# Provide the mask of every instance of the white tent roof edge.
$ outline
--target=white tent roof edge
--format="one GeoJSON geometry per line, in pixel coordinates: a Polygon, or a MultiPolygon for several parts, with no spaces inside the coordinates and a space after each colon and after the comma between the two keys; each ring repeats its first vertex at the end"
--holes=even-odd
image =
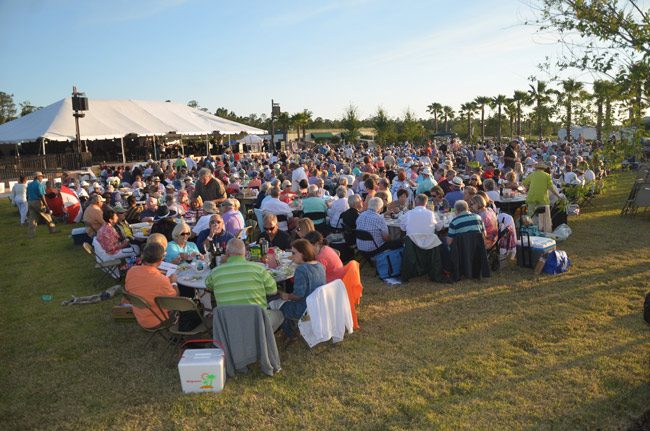
{"type": "MultiPolygon", "coordinates": [[[[130,134],[141,136],[164,136],[172,132],[182,135],[193,136],[209,135],[215,132],[230,135],[242,133],[255,134],[264,134],[264,130],[222,118],[200,110],[176,103],[127,99],[115,100],[89,99],[89,109],[85,117],[80,119],[81,139],[88,140],[120,139],[130,134]]],[[[67,141],[76,139],[76,130],[72,113],[71,98],[63,99],[25,116],[4,124],[0,125],[0,144],[14,144],[33,141],[42,138],[52,141],[67,141]]]]}

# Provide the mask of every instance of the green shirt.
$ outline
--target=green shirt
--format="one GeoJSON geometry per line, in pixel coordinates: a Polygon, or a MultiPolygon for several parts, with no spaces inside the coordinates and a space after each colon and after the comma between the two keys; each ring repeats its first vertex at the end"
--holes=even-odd
{"type": "MultiPolygon", "coordinates": [[[[316,197],[309,197],[302,200],[302,209],[304,214],[313,213],[318,213],[322,212],[326,213],[328,209],[327,205],[322,198],[316,197]]],[[[324,219],[316,219],[318,220],[313,220],[314,224],[319,224],[324,222],[324,219]]]]}
{"type": "Polygon", "coordinates": [[[553,187],[551,176],[547,173],[541,170],[536,170],[528,175],[524,181],[523,180],[524,185],[528,187],[528,192],[526,200],[527,204],[539,204],[550,205],[549,192],[553,187]]]}
{"type": "Polygon", "coordinates": [[[276,282],[270,273],[264,266],[258,263],[246,261],[243,256],[229,256],[228,261],[215,268],[206,279],[206,287],[212,289],[217,305],[233,305],[256,304],[263,308],[267,307],[266,296],[277,292],[276,282]]]}

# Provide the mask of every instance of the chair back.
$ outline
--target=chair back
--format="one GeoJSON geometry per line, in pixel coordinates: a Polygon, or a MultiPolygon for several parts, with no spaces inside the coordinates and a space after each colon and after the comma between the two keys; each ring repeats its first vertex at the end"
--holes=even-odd
{"type": "Polygon", "coordinates": [[[133,307],[145,309],[149,311],[162,323],[165,319],[161,318],[161,317],[152,307],[145,299],[135,294],[129,292],[123,289],[122,295],[131,303],[133,307]]]}
{"type": "Polygon", "coordinates": [[[313,221],[320,220],[321,220],[321,223],[325,223],[326,215],[328,215],[324,212],[308,212],[310,213],[306,213],[303,215],[313,221]]]}
{"type": "Polygon", "coordinates": [[[345,286],[350,304],[351,312],[353,321],[354,329],[359,329],[356,306],[360,304],[360,299],[362,295],[363,287],[360,274],[360,266],[358,262],[354,260],[352,260],[342,268],[341,280],[345,286]]]}
{"type": "Polygon", "coordinates": [[[188,311],[195,311],[200,314],[196,304],[192,299],[186,297],[170,296],[159,296],[154,299],[159,308],[164,309],[170,311],[177,311],[181,312],[188,311]]]}
{"type": "Polygon", "coordinates": [[[252,231],[252,227],[250,226],[248,226],[241,230],[240,230],[237,236],[238,239],[247,238],[250,236],[250,232],[252,231]]]}
{"type": "Polygon", "coordinates": [[[373,236],[370,232],[358,229],[354,229],[353,231],[354,235],[357,240],[366,241],[372,241],[375,247],[376,248],[380,248],[379,247],[375,240],[373,236]]]}
{"type": "Polygon", "coordinates": [[[255,208],[253,209],[256,219],[257,219],[257,223],[261,233],[265,233],[264,232],[263,211],[261,209],[255,208]]]}
{"type": "Polygon", "coordinates": [[[309,316],[309,320],[304,317],[298,323],[300,332],[310,348],[319,343],[330,340],[334,342],[342,341],[346,331],[352,334],[354,324],[349,300],[345,286],[342,281],[339,279],[319,287],[307,297],[307,308],[305,314],[309,316]]]}

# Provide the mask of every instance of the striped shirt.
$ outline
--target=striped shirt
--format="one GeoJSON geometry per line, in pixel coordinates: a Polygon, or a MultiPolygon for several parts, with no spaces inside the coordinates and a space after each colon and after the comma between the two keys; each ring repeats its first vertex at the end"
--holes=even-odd
{"type": "Polygon", "coordinates": [[[455,217],[450,223],[448,231],[448,237],[452,238],[461,234],[471,232],[484,233],[485,229],[482,219],[479,215],[469,212],[465,212],[455,217]]]}
{"type": "Polygon", "coordinates": [[[256,304],[263,308],[267,307],[266,296],[277,292],[276,283],[270,272],[266,270],[264,266],[258,263],[246,261],[243,256],[229,256],[227,262],[215,268],[206,279],[206,287],[212,289],[215,298],[218,305],[233,305],[256,304]]]}

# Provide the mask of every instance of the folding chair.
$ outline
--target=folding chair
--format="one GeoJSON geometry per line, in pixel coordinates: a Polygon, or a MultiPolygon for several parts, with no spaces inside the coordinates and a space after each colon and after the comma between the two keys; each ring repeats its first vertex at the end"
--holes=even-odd
{"type": "Polygon", "coordinates": [[[170,340],[164,333],[172,323],[169,319],[163,319],[151,306],[145,299],[137,295],[127,292],[125,289],[121,294],[131,303],[132,307],[145,309],[152,313],[159,322],[159,325],[153,328],[146,328],[139,326],[145,331],[151,333],[144,346],[146,347],[155,335],[160,335],[168,344],[170,340]]]}
{"type": "Polygon", "coordinates": [[[326,212],[311,212],[307,213],[303,213],[305,217],[313,221],[322,220],[319,224],[314,223],[316,230],[320,232],[323,236],[327,236],[329,233],[329,229],[327,225],[326,215],[327,216],[326,212]]]}
{"type": "Polygon", "coordinates": [[[508,229],[506,225],[500,222],[499,227],[498,236],[496,241],[494,245],[487,250],[489,264],[492,271],[498,271],[500,268],[500,242],[505,236],[508,232],[508,229]]]}
{"type": "Polygon", "coordinates": [[[375,247],[375,250],[371,252],[367,252],[363,251],[357,249],[358,253],[372,266],[374,267],[374,263],[373,259],[378,252],[379,247],[371,233],[367,231],[362,230],[358,229],[354,229],[353,231],[355,239],[363,241],[372,241],[375,247]]]}
{"type": "Polygon", "coordinates": [[[96,254],[91,244],[84,242],[82,246],[87,253],[92,256],[95,262],[95,268],[102,271],[102,277],[97,280],[93,285],[95,288],[100,285],[103,280],[109,275],[116,280],[121,279],[121,273],[119,267],[122,263],[121,259],[104,260],[96,254]]]}
{"type": "Polygon", "coordinates": [[[251,226],[247,226],[238,233],[237,236],[238,239],[243,239],[241,238],[249,239],[252,231],[252,227],[251,226]]]}
{"type": "Polygon", "coordinates": [[[201,323],[193,329],[188,331],[181,330],[179,326],[179,319],[174,319],[176,322],[168,327],[168,331],[172,334],[178,336],[176,341],[174,344],[174,351],[178,346],[183,338],[195,336],[199,334],[210,332],[210,325],[206,322],[202,312],[197,305],[192,299],[186,297],[172,296],[157,296],[155,301],[159,308],[166,310],[171,314],[179,314],[183,312],[194,312],[199,316],[201,323]]]}
{"type": "Polygon", "coordinates": [[[261,209],[255,208],[253,210],[256,218],[257,220],[257,226],[259,227],[260,233],[264,233],[263,215],[263,211],[261,209]]]}

